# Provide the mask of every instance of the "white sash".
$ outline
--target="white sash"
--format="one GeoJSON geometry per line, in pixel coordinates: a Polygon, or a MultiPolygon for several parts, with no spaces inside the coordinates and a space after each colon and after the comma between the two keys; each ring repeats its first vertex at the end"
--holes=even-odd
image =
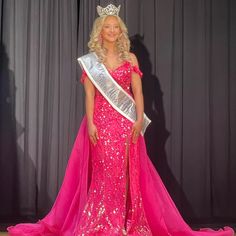
{"type": "MultiPolygon", "coordinates": [[[[107,70],[104,64],[100,63],[96,54],[92,52],[81,57],[77,59],[81,66],[85,71],[90,80],[103,96],[104,96],[114,109],[124,116],[129,120],[134,123],[137,117],[136,112],[136,108],[134,99],[115,81],[107,70]]],[[[144,135],[146,129],[151,121],[144,112],[143,126],[142,129],[141,134],[144,135]]]]}

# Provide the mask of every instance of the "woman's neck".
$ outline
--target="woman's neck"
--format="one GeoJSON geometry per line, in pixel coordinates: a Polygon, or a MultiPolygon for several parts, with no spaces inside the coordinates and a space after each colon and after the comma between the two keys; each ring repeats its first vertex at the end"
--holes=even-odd
{"type": "Polygon", "coordinates": [[[107,43],[104,42],[103,46],[106,50],[107,51],[107,55],[112,55],[117,54],[117,50],[115,44],[116,43],[111,42],[113,43],[105,42],[107,43]]]}

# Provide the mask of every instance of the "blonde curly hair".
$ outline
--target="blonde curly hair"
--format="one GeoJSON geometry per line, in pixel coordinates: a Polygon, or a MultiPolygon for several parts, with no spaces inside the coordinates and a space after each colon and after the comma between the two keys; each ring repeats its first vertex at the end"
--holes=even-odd
{"type": "MultiPolygon", "coordinates": [[[[101,35],[102,28],[106,19],[109,15],[98,17],[97,17],[94,22],[90,36],[90,39],[88,43],[89,51],[91,52],[95,52],[99,58],[101,62],[104,62],[106,58],[106,52],[105,48],[102,47],[100,33],[101,35]]],[[[117,19],[118,20],[121,31],[121,36],[117,39],[116,46],[117,49],[119,54],[119,58],[122,62],[122,60],[126,60],[130,61],[131,60],[130,55],[130,41],[128,37],[128,31],[126,26],[122,20],[119,16],[114,15],[117,19]]]]}

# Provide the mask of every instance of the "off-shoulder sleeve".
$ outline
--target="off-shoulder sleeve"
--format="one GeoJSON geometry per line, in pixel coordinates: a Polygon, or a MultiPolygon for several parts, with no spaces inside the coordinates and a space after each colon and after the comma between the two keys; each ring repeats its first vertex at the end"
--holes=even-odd
{"type": "Polygon", "coordinates": [[[82,73],[81,78],[80,80],[82,84],[84,83],[86,76],[87,78],[87,74],[84,69],[83,71],[82,69],[82,73]]]}
{"type": "Polygon", "coordinates": [[[141,79],[143,75],[143,73],[142,72],[137,65],[133,65],[135,66],[132,66],[132,71],[136,73],[140,76],[141,79]]]}

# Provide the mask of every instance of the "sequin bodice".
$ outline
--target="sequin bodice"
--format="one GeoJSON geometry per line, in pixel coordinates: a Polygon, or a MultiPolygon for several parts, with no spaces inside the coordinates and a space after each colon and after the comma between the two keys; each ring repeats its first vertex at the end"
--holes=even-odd
{"type": "MultiPolygon", "coordinates": [[[[132,72],[133,72],[137,73],[141,78],[143,74],[140,70],[136,65],[132,66],[130,62],[126,61],[125,60],[122,64],[113,70],[109,69],[108,70],[110,74],[113,78],[125,91],[131,95],[132,95],[131,90],[131,82],[132,72]]],[[[84,81],[87,76],[85,71],[83,69],[83,73],[81,78],[81,82],[84,83],[84,81]]],[[[97,89],[96,91],[96,95],[101,95],[99,91],[97,89]]]]}
{"type": "Polygon", "coordinates": [[[114,70],[108,70],[109,72],[116,81],[124,90],[130,94],[131,94],[131,89],[130,91],[131,83],[131,75],[133,71],[134,71],[138,72],[141,77],[142,75],[142,74],[140,70],[135,66],[131,66],[129,62],[125,62],[120,66],[118,67],[114,70]]]}

